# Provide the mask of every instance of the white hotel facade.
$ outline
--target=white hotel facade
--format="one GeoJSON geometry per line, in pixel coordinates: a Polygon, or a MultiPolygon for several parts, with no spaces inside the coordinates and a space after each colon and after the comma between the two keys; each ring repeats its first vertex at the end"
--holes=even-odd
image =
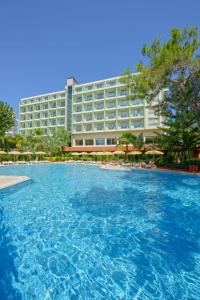
{"type": "MultiPolygon", "coordinates": [[[[142,134],[145,142],[150,142],[155,135],[155,132],[158,132],[162,126],[162,117],[155,116],[153,107],[148,105],[143,99],[131,99],[125,85],[120,82],[120,76],[88,83],[80,84],[72,77],[69,77],[65,89],[61,91],[25,98],[20,100],[19,111],[19,133],[23,135],[30,135],[36,128],[41,128],[45,134],[52,134],[58,127],[63,127],[72,132],[72,146],[110,146],[116,144],[116,139],[124,132],[130,131],[136,135],[142,134]]],[[[162,91],[154,101],[154,105],[164,96],[162,91]]]]}

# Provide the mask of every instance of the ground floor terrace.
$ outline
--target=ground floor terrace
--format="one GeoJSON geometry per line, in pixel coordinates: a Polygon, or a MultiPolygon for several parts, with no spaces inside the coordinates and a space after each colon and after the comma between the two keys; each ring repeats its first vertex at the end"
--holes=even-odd
{"type": "Polygon", "coordinates": [[[116,131],[112,131],[90,132],[82,132],[78,133],[76,132],[72,132],[72,146],[75,147],[93,147],[95,152],[95,147],[105,147],[105,150],[108,151],[107,147],[112,147],[117,145],[117,141],[122,134],[126,132],[130,132],[134,135],[137,136],[141,135],[143,138],[144,143],[151,143],[153,142],[155,138],[157,133],[161,133],[161,130],[157,128],[153,128],[149,129],[143,129],[133,130],[127,129],[116,131]]]}

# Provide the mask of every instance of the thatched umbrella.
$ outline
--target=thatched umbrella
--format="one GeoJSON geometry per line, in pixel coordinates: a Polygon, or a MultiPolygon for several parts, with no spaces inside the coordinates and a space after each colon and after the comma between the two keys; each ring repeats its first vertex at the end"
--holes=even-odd
{"type": "Polygon", "coordinates": [[[0,152],[0,156],[2,154],[8,154],[6,152],[1,150],[0,152]]]}
{"type": "Polygon", "coordinates": [[[141,155],[143,153],[140,151],[132,151],[127,154],[129,155],[141,155]]]}
{"type": "Polygon", "coordinates": [[[30,161],[30,155],[33,155],[35,153],[28,151],[26,151],[20,154],[27,155],[27,156],[30,161]]]}
{"type": "Polygon", "coordinates": [[[14,150],[14,151],[7,152],[9,153],[7,154],[14,155],[14,157],[15,157],[17,158],[13,160],[16,160],[18,157],[19,154],[20,156],[21,152],[17,151],[14,150]]]}
{"type": "Polygon", "coordinates": [[[145,154],[148,155],[164,155],[164,153],[160,151],[156,150],[148,150],[150,151],[146,151],[145,154]]]}
{"type": "MultiPolygon", "coordinates": [[[[0,155],[3,155],[7,153],[4,151],[0,151],[0,155]]],[[[0,159],[0,162],[2,162],[2,159],[0,159]]]]}
{"type": "Polygon", "coordinates": [[[38,151],[34,153],[37,155],[35,156],[42,156],[46,154],[47,153],[42,151],[38,151]]]}
{"type": "Polygon", "coordinates": [[[104,155],[108,155],[109,156],[114,154],[111,152],[104,152],[104,155]]]}
{"type": "Polygon", "coordinates": [[[76,156],[78,156],[82,154],[77,152],[76,152],[72,152],[71,155],[76,156]]]}
{"type": "Polygon", "coordinates": [[[92,155],[103,155],[105,153],[103,152],[92,152],[92,155]]]}
{"type": "Polygon", "coordinates": [[[81,152],[80,155],[87,155],[89,153],[85,152],[81,152]]]}
{"type": "Polygon", "coordinates": [[[116,154],[124,154],[125,152],[121,150],[117,150],[112,153],[116,154]]]}

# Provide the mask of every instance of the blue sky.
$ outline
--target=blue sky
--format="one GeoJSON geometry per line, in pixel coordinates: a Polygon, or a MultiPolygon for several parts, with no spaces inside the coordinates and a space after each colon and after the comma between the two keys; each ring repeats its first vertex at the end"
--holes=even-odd
{"type": "Polygon", "coordinates": [[[140,52],[142,46],[145,42],[149,45],[156,36],[161,37],[165,40],[169,37],[169,32],[172,27],[196,26],[200,27],[200,0],[194,0],[162,0],[80,0],[5,0],[0,0],[0,98],[6,101],[13,106],[16,112],[18,111],[18,102],[20,98],[63,89],[68,76],[74,75],[80,83],[120,75],[126,67],[131,66],[133,70],[136,63],[142,58],[140,52]]]}

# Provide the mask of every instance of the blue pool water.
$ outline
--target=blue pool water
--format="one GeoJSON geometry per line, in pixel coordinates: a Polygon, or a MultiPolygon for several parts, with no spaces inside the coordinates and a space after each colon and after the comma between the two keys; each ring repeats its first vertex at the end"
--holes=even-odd
{"type": "Polygon", "coordinates": [[[131,300],[200,299],[200,177],[166,172],[138,170],[126,171],[103,170],[95,166],[77,165],[62,165],[17,166],[0,168],[0,175],[28,175],[33,181],[0,191],[0,300],[14,299],[21,300],[74,300],[78,299],[95,300],[118,300],[122,299],[131,300]]]}

